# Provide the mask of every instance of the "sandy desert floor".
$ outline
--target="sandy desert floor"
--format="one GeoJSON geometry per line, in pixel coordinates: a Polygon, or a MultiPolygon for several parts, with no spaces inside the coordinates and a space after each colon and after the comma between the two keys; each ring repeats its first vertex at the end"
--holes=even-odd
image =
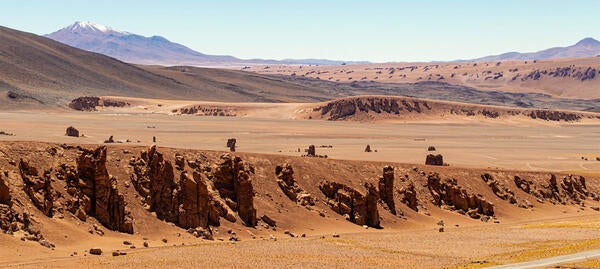
{"type": "MultiPolygon", "coordinates": [[[[572,171],[584,175],[597,176],[600,164],[595,158],[600,155],[600,124],[577,124],[490,122],[471,120],[451,122],[389,122],[369,123],[290,119],[273,117],[215,117],[136,112],[121,112],[5,111],[0,113],[2,120],[0,130],[15,134],[11,136],[0,135],[2,141],[39,141],[61,143],[100,144],[110,136],[126,145],[151,145],[153,135],[160,147],[167,147],[224,151],[227,138],[237,137],[239,153],[263,153],[288,156],[300,156],[309,144],[317,145],[317,153],[327,155],[332,159],[393,162],[415,164],[423,164],[429,145],[435,146],[452,167],[483,168],[538,171],[572,171]],[[76,126],[86,136],[77,138],[65,136],[65,127],[76,126]],[[368,144],[378,152],[364,153],[364,147],[368,144]]],[[[540,206],[527,215],[519,211],[509,218],[502,214],[501,223],[487,224],[448,217],[445,233],[439,233],[435,224],[428,222],[381,230],[347,226],[330,226],[327,230],[342,234],[338,239],[328,233],[308,233],[307,238],[288,238],[280,235],[277,240],[244,240],[240,242],[202,241],[186,235],[180,236],[175,228],[159,232],[146,240],[140,235],[125,235],[108,231],[103,239],[96,242],[87,239],[77,243],[67,238],[82,236],[75,227],[65,233],[63,242],[61,230],[50,236],[61,246],[53,250],[39,247],[37,243],[19,241],[1,233],[0,267],[34,268],[47,267],[59,268],[170,267],[189,268],[201,265],[212,267],[301,267],[305,268],[324,267],[396,268],[400,267],[439,268],[475,268],[524,261],[600,248],[600,218],[595,210],[582,210],[577,206],[559,206],[555,208],[540,206]],[[102,256],[90,256],[84,251],[93,245],[108,251],[102,256]],[[112,257],[109,252],[118,248],[126,252],[126,256],[112,257]],[[132,241],[139,248],[132,249],[122,244],[123,239],[132,241]],[[150,248],[139,247],[144,240],[150,241],[150,248]],[[161,242],[161,237],[169,237],[168,243],[161,242]]],[[[598,267],[594,260],[564,266],[598,267]]]]}
{"type": "Polygon", "coordinates": [[[132,144],[150,145],[155,135],[159,146],[195,149],[224,150],[226,139],[233,137],[238,140],[238,152],[269,153],[296,156],[304,154],[304,149],[313,144],[317,146],[317,153],[337,159],[387,161],[410,163],[423,163],[429,146],[435,146],[444,157],[444,161],[453,166],[466,167],[484,167],[527,170],[572,171],[593,172],[600,169],[600,162],[595,159],[600,153],[600,124],[528,124],[505,122],[496,123],[480,122],[474,119],[457,122],[423,122],[367,123],[261,118],[212,117],[183,115],[170,115],[145,113],[73,112],[52,112],[26,111],[20,112],[0,112],[2,123],[0,130],[14,134],[14,136],[0,136],[0,140],[61,142],[99,144],[112,135],[116,141],[130,140],[132,144]],[[75,126],[85,137],[75,138],[65,136],[65,129],[69,126],[75,126]],[[377,152],[365,153],[364,148],[368,144],[377,152]],[[334,147],[330,148],[318,148],[322,145],[334,147]]]}

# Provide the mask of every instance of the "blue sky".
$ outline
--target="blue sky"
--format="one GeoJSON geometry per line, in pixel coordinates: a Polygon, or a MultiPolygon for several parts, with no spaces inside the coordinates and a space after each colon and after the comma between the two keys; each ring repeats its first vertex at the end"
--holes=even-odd
{"type": "Polygon", "coordinates": [[[288,0],[270,1],[195,1],[189,0],[147,1],[23,0],[2,0],[0,25],[38,34],[51,33],[80,19],[147,36],[160,35],[204,53],[233,55],[242,58],[321,58],[347,60],[390,61],[423,61],[465,59],[511,51],[529,52],[556,46],[570,45],[585,37],[600,38],[600,1],[575,0],[571,1],[538,0],[470,1],[420,1],[338,1],[288,0]]]}

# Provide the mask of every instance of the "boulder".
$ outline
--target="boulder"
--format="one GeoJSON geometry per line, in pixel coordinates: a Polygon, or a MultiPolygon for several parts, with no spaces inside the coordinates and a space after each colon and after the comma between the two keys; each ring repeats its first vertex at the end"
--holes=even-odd
{"type": "Polygon", "coordinates": [[[307,152],[307,156],[310,157],[314,157],[316,156],[316,152],[315,147],[314,145],[310,145],[308,148],[307,152]]]}
{"type": "Polygon", "coordinates": [[[235,152],[236,150],[236,142],[237,142],[235,138],[231,138],[227,140],[227,144],[226,145],[230,150],[231,152],[235,152]]]}
{"type": "Polygon", "coordinates": [[[441,166],[444,164],[443,160],[443,156],[440,154],[436,155],[431,154],[427,155],[425,164],[428,165],[441,166]]]}
{"type": "Polygon", "coordinates": [[[367,145],[365,148],[364,152],[372,152],[370,145],[367,145]]]}
{"type": "Polygon", "coordinates": [[[75,128],[76,127],[71,126],[66,129],[66,135],[68,136],[75,137],[79,137],[80,135],[79,131],[75,128]]]}

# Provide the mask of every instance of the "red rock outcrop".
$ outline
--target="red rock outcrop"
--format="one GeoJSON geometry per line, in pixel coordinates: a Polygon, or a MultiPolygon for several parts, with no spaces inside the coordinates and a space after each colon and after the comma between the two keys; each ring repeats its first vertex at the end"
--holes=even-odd
{"type": "Polygon", "coordinates": [[[398,190],[398,194],[400,195],[400,202],[401,202],[410,208],[415,211],[418,211],[418,204],[417,193],[415,189],[414,185],[412,182],[408,182],[408,184],[398,190]]]}
{"type": "Polygon", "coordinates": [[[426,158],[426,160],[425,164],[428,165],[441,166],[444,164],[443,161],[443,156],[440,154],[435,155],[431,154],[428,154],[426,158]]]}
{"type": "Polygon", "coordinates": [[[256,211],[253,202],[254,193],[250,177],[254,172],[254,167],[237,157],[232,158],[229,154],[225,154],[220,157],[220,163],[215,167],[212,180],[216,189],[225,200],[231,209],[238,212],[239,217],[241,218],[245,225],[254,227],[257,223],[256,211]]]}
{"type": "Polygon", "coordinates": [[[232,138],[228,139],[226,146],[230,149],[231,152],[235,152],[236,150],[236,144],[237,140],[235,138],[232,138]]]}
{"type": "Polygon", "coordinates": [[[0,204],[9,205],[11,205],[11,196],[9,187],[7,183],[4,179],[2,175],[0,173],[0,204]]]}
{"type": "Polygon", "coordinates": [[[80,135],[79,131],[75,128],[75,127],[71,126],[67,128],[66,131],[65,135],[73,137],[79,137],[80,135]]]}
{"type": "Polygon", "coordinates": [[[379,179],[378,185],[379,189],[379,196],[384,205],[388,211],[395,215],[396,211],[394,197],[394,166],[384,166],[383,169],[383,175],[379,179]]]}
{"type": "Polygon", "coordinates": [[[209,226],[210,208],[210,197],[208,192],[207,179],[203,178],[201,174],[194,172],[193,177],[190,177],[186,172],[182,172],[180,179],[181,189],[181,198],[179,206],[178,221],[179,226],[185,228],[193,228],[200,227],[205,228],[209,226]]]}
{"type": "Polygon", "coordinates": [[[337,213],[344,216],[347,220],[359,225],[365,225],[378,228],[380,227],[379,215],[377,205],[379,199],[378,192],[374,186],[369,183],[365,183],[366,193],[362,193],[344,184],[328,181],[322,181],[319,188],[328,199],[327,204],[337,213]]]}
{"type": "Polygon", "coordinates": [[[291,165],[287,163],[276,166],[275,173],[277,177],[277,182],[280,188],[285,195],[291,200],[303,206],[309,207],[310,206],[314,206],[314,201],[311,195],[307,192],[302,189],[296,182],[293,176],[294,171],[291,165]]]}
{"type": "MultiPolygon", "coordinates": [[[[220,226],[220,216],[231,222],[237,221],[233,211],[237,211],[244,224],[251,227],[256,225],[256,211],[253,204],[253,192],[250,175],[254,173],[253,167],[245,163],[238,156],[232,159],[230,155],[222,155],[220,163],[211,165],[207,163],[202,165],[193,162],[194,171],[191,176],[188,172],[182,171],[179,180],[175,179],[173,167],[153,145],[146,151],[142,152],[140,158],[133,158],[130,162],[134,169],[131,180],[135,188],[143,198],[149,210],[155,212],[159,219],[166,220],[184,228],[206,228],[210,225],[220,226]]],[[[178,170],[185,170],[185,158],[181,155],[176,155],[176,161],[178,170]]]]}
{"type": "Polygon", "coordinates": [[[80,179],[79,185],[84,195],[89,198],[89,206],[86,206],[86,213],[93,216],[106,227],[112,230],[133,234],[133,219],[130,213],[126,210],[125,205],[124,197],[118,193],[117,185],[117,179],[109,175],[106,166],[106,149],[105,145],[93,150],[82,149],[82,153],[77,160],[77,173],[80,179]]]}
{"type": "Polygon", "coordinates": [[[428,175],[428,180],[427,185],[433,198],[433,203],[438,206],[446,205],[453,209],[466,214],[473,218],[479,218],[483,215],[488,216],[494,216],[494,205],[486,200],[480,195],[476,195],[468,193],[467,190],[458,185],[456,179],[448,179],[442,180],[438,173],[432,173],[428,175]]]}
{"type": "Polygon", "coordinates": [[[493,176],[487,173],[481,175],[482,180],[489,186],[494,194],[498,197],[503,200],[508,200],[511,204],[515,204],[517,203],[517,199],[515,198],[514,193],[503,184],[497,180],[493,178],[493,176]]]}
{"type": "Polygon", "coordinates": [[[36,168],[29,165],[29,163],[21,159],[18,166],[21,177],[24,183],[24,190],[35,206],[47,216],[52,217],[54,213],[54,192],[51,185],[50,171],[45,171],[42,177],[40,176],[36,168]]]}

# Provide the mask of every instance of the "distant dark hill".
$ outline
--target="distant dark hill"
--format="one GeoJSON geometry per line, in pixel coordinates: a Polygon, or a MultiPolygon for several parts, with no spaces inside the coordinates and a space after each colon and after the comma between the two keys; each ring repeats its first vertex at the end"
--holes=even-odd
{"type": "Polygon", "coordinates": [[[579,58],[594,57],[600,55],[600,41],[593,38],[585,38],[571,46],[565,47],[557,47],[535,52],[528,53],[510,52],[498,55],[488,56],[480,58],[474,59],[471,61],[478,61],[482,62],[512,60],[539,60],[548,59],[571,58],[579,58]]]}
{"type": "MultiPolygon", "coordinates": [[[[278,102],[285,101],[314,101],[327,99],[326,95],[317,91],[302,91],[307,87],[284,81],[274,80],[269,77],[246,72],[222,70],[207,71],[213,75],[200,77],[190,74],[183,76],[195,76],[195,79],[181,81],[169,76],[168,68],[164,72],[156,68],[148,68],[157,71],[157,73],[99,54],[82,50],[68,46],[50,39],[0,26],[0,107],[16,107],[45,105],[54,106],[63,106],[75,97],[86,95],[111,95],[150,98],[257,102],[262,101],[278,102]],[[296,96],[292,93],[282,96],[268,93],[275,88],[282,94],[283,89],[292,89],[303,96],[296,96]],[[245,83],[246,79],[253,82],[245,83]],[[233,75],[236,79],[229,79],[233,75]]],[[[182,72],[172,72],[177,75],[182,72]]]]}

